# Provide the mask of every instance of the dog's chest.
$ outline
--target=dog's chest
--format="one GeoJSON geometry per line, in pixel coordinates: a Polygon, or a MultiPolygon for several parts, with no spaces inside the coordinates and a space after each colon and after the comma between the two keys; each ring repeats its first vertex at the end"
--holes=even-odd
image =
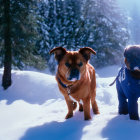
{"type": "Polygon", "coordinates": [[[118,78],[121,85],[124,90],[124,91],[131,92],[135,93],[135,94],[140,96],[140,80],[133,78],[131,74],[126,68],[122,68],[119,73],[119,77],[118,78]]]}

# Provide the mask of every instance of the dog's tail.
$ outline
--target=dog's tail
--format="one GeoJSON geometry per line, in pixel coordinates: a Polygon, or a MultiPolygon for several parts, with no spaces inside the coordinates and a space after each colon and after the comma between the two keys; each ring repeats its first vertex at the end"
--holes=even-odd
{"type": "Polygon", "coordinates": [[[117,76],[114,81],[110,84],[108,85],[110,86],[114,85],[114,84],[116,81],[118,77],[119,76],[117,76]]]}

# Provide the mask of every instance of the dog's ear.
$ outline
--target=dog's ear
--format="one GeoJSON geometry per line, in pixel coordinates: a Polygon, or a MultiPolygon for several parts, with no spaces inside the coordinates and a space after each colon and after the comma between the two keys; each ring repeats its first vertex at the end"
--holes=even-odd
{"type": "Polygon", "coordinates": [[[66,53],[67,52],[65,48],[61,47],[57,47],[53,49],[50,51],[50,54],[54,53],[55,54],[55,58],[59,63],[60,61],[64,56],[66,53]]]}
{"type": "Polygon", "coordinates": [[[80,48],[79,53],[81,53],[83,57],[84,57],[87,62],[90,58],[91,53],[95,55],[96,55],[96,53],[92,48],[88,47],[83,47],[85,48],[80,48]]]}
{"type": "Polygon", "coordinates": [[[124,60],[126,65],[129,70],[130,70],[130,66],[126,57],[125,60],[124,60]]]}

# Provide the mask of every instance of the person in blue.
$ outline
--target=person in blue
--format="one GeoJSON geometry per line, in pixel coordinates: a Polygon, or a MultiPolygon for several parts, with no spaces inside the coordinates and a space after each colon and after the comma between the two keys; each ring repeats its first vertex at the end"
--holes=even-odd
{"type": "Polygon", "coordinates": [[[130,46],[125,49],[124,54],[125,60],[125,64],[120,70],[116,79],[116,89],[117,89],[119,105],[118,110],[119,114],[129,114],[130,118],[130,119],[135,120],[139,120],[138,107],[138,102],[137,104],[138,99],[140,96],[140,45],[136,45],[134,46],[130,46]]]}

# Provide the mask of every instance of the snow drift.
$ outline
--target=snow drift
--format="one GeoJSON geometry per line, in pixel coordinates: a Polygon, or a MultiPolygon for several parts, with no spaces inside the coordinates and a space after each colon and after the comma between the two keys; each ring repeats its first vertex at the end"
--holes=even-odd
{"type": "MultiPolygon", "coordinates": [[[[30,71],[12,71],[12,79],[13,83],[12,86],[5,91],[0,86],[0,140],[60,140],[58,139],[65,140],[108,140],[125,140],[123,139],[132,140],[140,140],[140,133],[139,135],[140,126],[139,122],[130,120],[128,115],[118,115],[117,110],[118,103],[117,99],[117,95],[115,85],[109,88],[109,84],[113,81],[118,70],[118,66],[108,67],[103,69],[97,70],[97,100],[101,115],[94,115],[91,109],[92,120],[88,121],[84,121],[84,116],[82,111],[82,113],[76,110],[73,118],[66,120],[64,119],[67,112],[67,107],[64,99],[58,89],[56,81],[54,76],[49,75],[42,73],[30,71]]],[[[0,72],[0,79],[2,75],[2,69],[0,72]]]]}

